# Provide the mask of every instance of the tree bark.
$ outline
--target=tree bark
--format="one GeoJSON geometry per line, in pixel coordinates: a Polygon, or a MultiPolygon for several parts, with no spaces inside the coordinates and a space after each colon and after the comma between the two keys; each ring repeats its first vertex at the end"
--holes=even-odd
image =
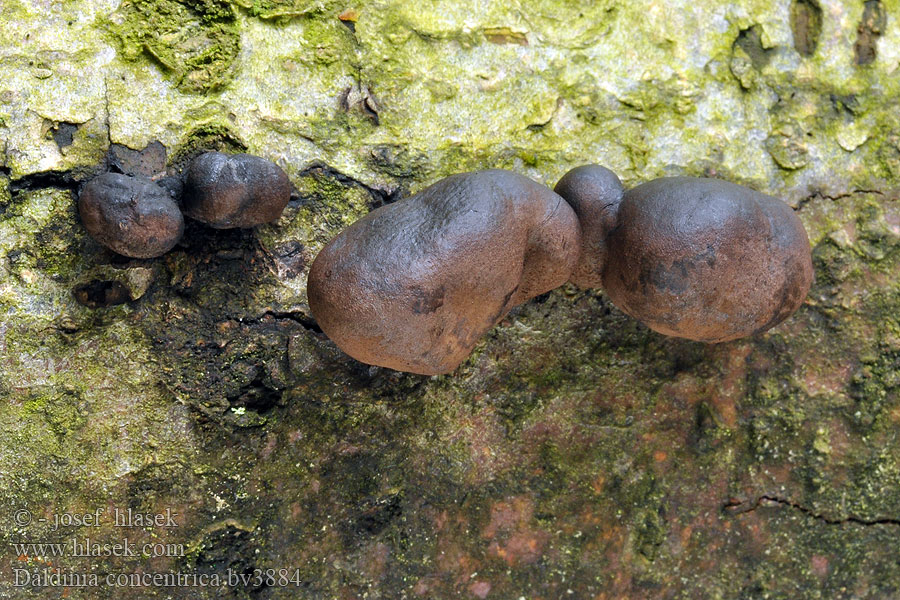
{"type": "Polygon", "coordinates": [[[900,595],[900,215],[900,135],[898,2],[869,0],[507,2],[437,1],[173,0],[3,0],[0,33],[0,505],[0,597],[18,598],[110,598],[892,598],[900,595]],[[587,162],[609,166],[628,187],[665,175],[717,176],[782,198],[794,208],[809,232],[817,280],[804,306],[784,324],[758,338],[709,345],[662,337],[620,313],[601,292],[564,287],[530,301],[494,328],[459,369],[443,377],[423,377],[362,365],[338,351],[309,316],[305,287],[309,264],[328,239],[366,213],[455,172],[506,167],[552,187],[565,171],[587,162]],[[174,176],[201,150],[244,151],[275,161],[289,174],[296,192],[279,222],[249,230],[214,230],[190,221],[181,244],[160,259],[132,260],[116,256],[89,238],[76,216],[76,193],[87,179],[108,169],[174,176]],[[76,554],[86,538],[96,544],[97,557],[76,554]],[[126,539],[136,557],[112,551],[126,539]]]}

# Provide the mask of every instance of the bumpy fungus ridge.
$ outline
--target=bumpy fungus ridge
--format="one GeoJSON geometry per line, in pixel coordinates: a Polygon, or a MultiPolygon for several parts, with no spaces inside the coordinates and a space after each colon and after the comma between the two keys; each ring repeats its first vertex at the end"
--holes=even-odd
{"type": "Polygon", "coordinates": [[[381,207],[347,228],[322,249],[312,265],[307,283],[310,309],[324,332],[347,354],[365,363],[432,376],[452,371],[468,356],[479,339],[517,305],[561,285],[569,278],[578,259],[581,233],[577,218],[568,204],[551,190],[522,176],[500,169],[451,176],[404,200],[381,207]]]}
{"type": "Polygon", "coordinates": [[[574,169],[565,174],[555,186],[554,191],[565,199],[571,205],[577,216],[582,228],[582,242],[578,263],[570,278],[571,282],[582,288],[602,287],[602,275],[607,255],[607,238],[615,226],[618,210],[624,191],[621,181],[610,169],[597,165],[585,165],[574,169]]]}

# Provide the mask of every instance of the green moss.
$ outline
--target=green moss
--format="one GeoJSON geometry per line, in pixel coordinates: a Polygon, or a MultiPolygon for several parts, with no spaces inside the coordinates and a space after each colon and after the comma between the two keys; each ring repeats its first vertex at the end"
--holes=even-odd
{"type": "Polygon", "coordinates": [[[367,133],[376,132],[376,126],[372,118],[354,106],[351,110],[334,113],[330,110],[320,111],[310,117],[308,122],[298,132],[296,123],[282,123],[272,120],[267,121],[267,125],[282,133],[300,134],[312,140],[326,151],[334,152],[353,144],[367,133]]]}
{"type": "Polygon", "coordinates": [[[429,162],[426,156],[404,145],[388,144],[380,144],[371,148],[369,152],[369,159],[374,169],[399,178],[421,177],[426,172],[429,162]]]}
{"type": "Polygon", "coordinates": [[[169,160],[170,166],[179,171],[184,170],[192,159],[203,152],[215,151],[232,154],[246,152],[247,147],[237,134],[226,125],[213,122],[209,122],[198,125],[185,136],[184,141],[171,156],[169,160]]]}
{"type": "Polygon", "coordinates": [[[118,12],[119,23],[110,23],[109,26],[124,60],[135,61],[146,54],[153,58],[173,79],[180,90],[193,93],[206,93],[221,87],[233,77],[233,64],[240,50],[240,34],[237,19],[231,6],[226,0],[203,0],[197,3],[184,0],[130,0],[121,5],[118,12]]]}
{"type": "Polygon", "coordinates": [[[64,390],[60,392],[54,390],[47,395],[34,397],[26,401],[23,406],[23,414],[36,414],[45,420],[48,427],[59,439],[82,428],[86,423],[88,416],[85,402],[81,395],[72,390],[64,390]]]}
{"type": "MultiPolygon", "coordinates": [[[[279,238],[287,237],[298,241],[308,247],[311,260],[322,246],[341,230],[365,215],[371,210],[374,199],[366,189],[350,180],[340,178],[330,170],[312,168],[302,177],[294,179],[301,201],[295,212],[291,209],[286,211],[289,221],[281,232],[277,232],[279,238]]],[[[261,232],[263,241],[267,246],[276,243],[273,235],[268,232],[261,232]]]]}

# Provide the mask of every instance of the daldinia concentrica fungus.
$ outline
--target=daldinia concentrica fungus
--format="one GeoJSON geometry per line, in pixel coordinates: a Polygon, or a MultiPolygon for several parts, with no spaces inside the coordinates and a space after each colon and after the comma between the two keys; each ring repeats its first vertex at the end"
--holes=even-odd
{"type": "Polygon", "coordinates": [[[721,180],[680,177],[657,179],[625,192],[614,172],[591,164],[566,173],[553,192],[526,178],[506,171],[492,170],[451,176],[405,200],[379,208],[346,229],[324,247],[311,266],[307,288],[310,308],[325,333],[346,353],[362,362],[431,376],[452,371],[466,358],[480,338],[516,305],[569,281],[581,287],[604,287],[615,305],[660,333],[705,342],[723,342],[765,331],[783,321],[802,304],[813,282],[810,242],[801,222],[787,205],[775,198],[721,180]]]}
{"type": "Polygon", "coordinates": [[[581,233],[577,217],[568,204],[551,190],[522,176],[500,169],[451,176],[404,200],[378,208],[346,229],[323,248],[311,267],[308,284],[309,306],[321,329],[347,354],[365,363],[427,375],[441,374],[454,370],[469,354],[480,337],[517,305],[567,282],[578,260],[581,233]]]}
{"type": "Polygon", "coordinates": [[[81,220],[92,237],[105,246],[122,255],[134,258],[150,258],[159,256],[172,249],[182,236],[184,228],[183,217],[177,205],[166,191],[149,179],[142,176],[129,176],[113,173],[104,173],[88,182],[81,191],[78,204],[81,220]]]}
{"type": "Polygon", "coordinates": [[[810,289],[813,279],[810,245],[804,227],[789,206],[777,199],[722,180],[681,177],[656,179],[626,191],[619,207],[617,222],[607,241],[607,259],[602,278],[605,289],[614,304],[659,333],[706,342],[722,342],[765,331],[783,321],[801,306],[810,289]]]}
{"type": "Polygon", "coordinates": [[[195,158],[188,169],[183,198],[185,215],[219,229],[234,228],[247,228],[277,220],[290,199],[292,183],[282,169],[270,161],[256,156],[244,154],[229,155],[217,152],[207,152],[195,158]]]}
{"type": "Polygon", "coordinates": [[[561,196],[571,205],[579,220],[582,230],[580,258],[569,281],[582,288],[601,287],[603,269],[606,262],[607,250],[606,246],[609,233],[615,227],[618,208],[624,191],[620,180],[611,170],[598,165],[586,165],[574,169],[565,174],[553,190],[561,196]]]}

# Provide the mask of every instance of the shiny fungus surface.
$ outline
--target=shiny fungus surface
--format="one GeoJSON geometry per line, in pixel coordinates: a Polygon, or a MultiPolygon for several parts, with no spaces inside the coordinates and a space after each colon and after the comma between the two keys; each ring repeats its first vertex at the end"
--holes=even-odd
{"type": "Polygon", "coordinates": [[[323,248],[313,263],[308,280],[308,294],[311,311],[324,332],[347,354],[365,363],[432,376],[452,371],[469,355],[479,339],[515,306],[567,282],[576,264],[580,246],[580,226],[572,209],[559,195],[525,177],[500,169],[452,175],[404,200],[378,208],[343,231],[323,248]]]}
{"type": "Polygon", "coordinates": [[[608,257],[603,276],[604,288],[616,306],[660,333],[705,342],[722,342],[762,332],[782,322],[803,304],[813,280],[810,244],[804,227],[791,208],[778,199],[729,182],[704,178],[674,177],[654,180],[627,191],[619,207],[617,225],[608,238],[608,257]]]}
{"type": "Polygon", "coordinates": [[[196,157],[189,166],[185,183],[183,201],[185,215],[218,229],[247,228],[277,220],[281,215],[290,198],[292,187],[289,179],[282,169],[272,162],[261,157],[245,154],[230,155],[217,152],[207,152],[196,157]]]}

